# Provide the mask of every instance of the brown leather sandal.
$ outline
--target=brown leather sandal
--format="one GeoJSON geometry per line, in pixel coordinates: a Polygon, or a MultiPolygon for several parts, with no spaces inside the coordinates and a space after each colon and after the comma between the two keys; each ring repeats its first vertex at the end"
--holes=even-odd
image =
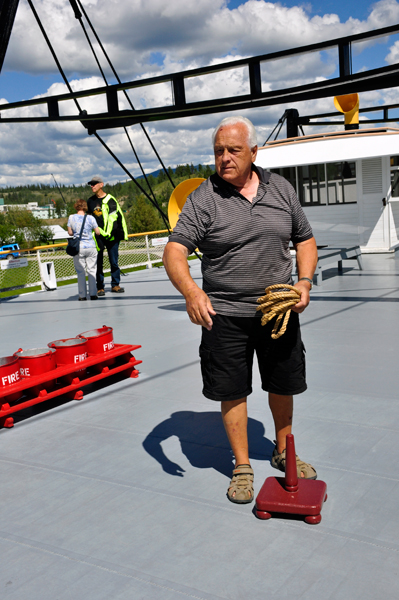
{"type": "Polygon", "coordinates": [[[233,475],[227,492],[227,496],[231,502],[241,504],[249,503],[253,501],[254,497],[254,490],[253,486],[254,474],[253,469],[247,464],[239,465],[233,470],[233,475]]]}
{"type": "MultiPolygon", "coordinates": [[[[304,462],[296,455],[297,477],[303,479],[309,479],[313,480],[317,479],[317,473],[312,465],[304,462]]],[[[282,453],[279,454],[277,451],[277,447],[275,447],[272,457],[271,461],[271,465],[275,468],[285,473],[286,455],[286,450],[284,449],[282,453]]]]}

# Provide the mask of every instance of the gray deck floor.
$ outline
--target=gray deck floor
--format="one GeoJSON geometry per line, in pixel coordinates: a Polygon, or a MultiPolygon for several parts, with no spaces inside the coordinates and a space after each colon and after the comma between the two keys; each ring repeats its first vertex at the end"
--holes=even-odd
{"type": "MultiPolygon", "coordinates": [[[[311,304],[302,317],[303,336],[307,351],[309,391],[295,399],[294,429],[297,454],[317,468],[319,478],[328,484],[328,499],[322,510],[322,522],[315,526],[289,518],[260,521],[253,515],[253,505],[232,505],[225,496],[232,469],[232,458],[220,418],[219,406],[201,396],[198,351],[200,330],[188,321],[182,300],[161,268],[133,273],[122,279],[127,292],[122,296],[110,294],[97,302],[77,303],[77,284],[49,292],[35,293],[1,302],[1,356],[36,347],[106,324],[114,328],[114,342],[143,345],[134,355],[143,361],[138,379],[125,380],[17,423],[14,428],[0,430],[1,515],[0,538],[0,598],[20,600],[97,600],[254,599],[358,600],[399,598],[399,454],[398,347],[399,257],[392,255],[364,255],[365,270],[361,272],[346,263],[343,276],[331,269],[321,288],[314,288],[311,304]]],[[[251,455],[257,494],[266,477],[279,474],[269,465],[274,434],[269,408],[256,374],[254,392],[249,399],[251,455]]],[[[200,281],[199,264],[192,266],[192,274],[200,281]]]]}

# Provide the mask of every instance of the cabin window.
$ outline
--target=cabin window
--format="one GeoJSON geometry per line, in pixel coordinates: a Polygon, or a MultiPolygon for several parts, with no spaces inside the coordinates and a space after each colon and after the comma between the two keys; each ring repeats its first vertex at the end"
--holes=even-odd
{"type": "Polygon", "coordinates": [[[325,171],[325,164],[315,164],[298,167],[298,195],[302,206],[326,204],[327,202],[327,195],[325,171]]]}
{"type": "Polygon", "coordinates": [[[390,156],[391,176],[391,198],[395,198],[399,197],[399,156],[390,156]]]}
{"type": "MultiPolygon", "coordinates": [[[[296,167],[274,168],[270,170],[286,178],[292,185],[296,191],[299,199],[302,206],[308,206],[333,205],[345,203],[357,203],[356,180],[356,162],[341,161],[334,163],[308,165],[296,167]]],[[[397,170],[399,179],[399,161],[397,170]]],[[[397,192],[399,197],[399,183],[397,192]]]]}
{"type": "Polygon", "coordinates": [[[328,204],[349,203],[354,203],[357,201],[356,184],[356,166],[355,162],[341,161],[343,162],[329,163],[326,165],[328,188],[328,204]]]}

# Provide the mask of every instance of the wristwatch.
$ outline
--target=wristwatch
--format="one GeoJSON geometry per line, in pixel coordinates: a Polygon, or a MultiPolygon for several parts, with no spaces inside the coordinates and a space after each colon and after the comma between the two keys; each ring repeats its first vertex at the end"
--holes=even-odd
{"type": "Polygon", "coordinates": [[[309,282],[310,284],[310,290],[312,289],[313,285],[313,281],[309,278],[305,277],[301,277],[298,281],[305,280],[309,282]]]}

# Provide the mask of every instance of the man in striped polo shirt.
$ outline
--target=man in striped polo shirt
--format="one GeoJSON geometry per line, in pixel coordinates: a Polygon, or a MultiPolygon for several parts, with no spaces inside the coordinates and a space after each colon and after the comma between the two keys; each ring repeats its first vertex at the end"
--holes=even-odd
{"type": "MultiPolygon", "coordinates": [[[[245,503],[253,501],[253,472],[249,460],[247,429],[247,397],[252,391],[252,374],[253,354],[257,355],[263,390],[267,391],[276,432],[276,444],[271,463],[276,468],[285,471],[286,436],[292,429],[293,395],[306,391],[304,347],[301,338],[298,315],[309,305],[309,294],[317,261],[317,249],[310,225],[290,184],[283,178],[254,165],[257,153],[256,131],[248,119],[241,117],[223,119],[213,134],[216,172],[188,197],[164,253],[164,264],[171,282],[185,296],[187,312],[192,323],[203,326],[200,352],[204,394],[207,398],[221,402],[221,413],[228,438],[236,461],[227,495],[232,502],[245,503]],[[276,340],[270,338],[273,322],[262,327],[256,301],[269,285],[291,283],[292,263],[289,248],[290,241],[296,250],[299,280],[295,287],[301,291],[301,300],[293,307],[286,333],[276,340]],[[199,288],[190,275],[187,259],[197,246],[202,253],[203,290],[199,288]]],[[[298,477],[317,478],[315,468],[297,458],[298,477]]]]}

